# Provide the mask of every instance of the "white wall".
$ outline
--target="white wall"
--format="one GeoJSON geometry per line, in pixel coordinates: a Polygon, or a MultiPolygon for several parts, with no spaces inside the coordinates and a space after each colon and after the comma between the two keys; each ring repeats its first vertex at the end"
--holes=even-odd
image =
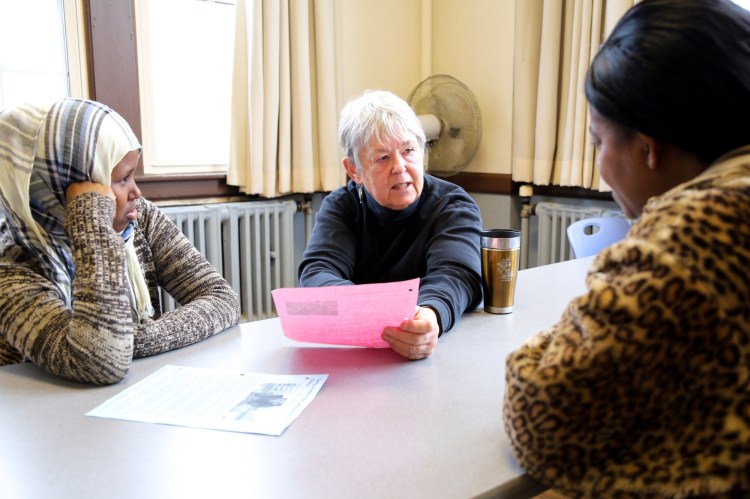
{"type": "Polygon", "coordinates": [[[483,122],[483,133],[478,151],[466,170],[472,172],[510,174],[513,59],[515,0],[335,0],[340,91],[339,96],[340,106],[367,88],[377,88],[389,90],[406,99],[425,74],[449,74],[466,84],[477,98],[483,122]],[[422,53],[425,45],[429,46],[429,56],[425,59],[422,53]],[[427,27],[423,31],[423,16],[427,27]]]}
{"type": "Polygon", "coordinates": [[[420,80],[421,23],[420,18],[421,0],[335,0],[336,20],[337,59],[339,71],[339,106],[367,89],[379,89],[388,90],[406,99],[413,88],[420,80]]]}
{"type": "Polygon", "coordinates": [[[468,86],[478,101],[483,123],[483,134],[477,153],[465,171],[487,173],[510,174],[512,108],[515,0],[432,0],[432,69],[435,74],[444,73],[455,77],[468,86]]]}

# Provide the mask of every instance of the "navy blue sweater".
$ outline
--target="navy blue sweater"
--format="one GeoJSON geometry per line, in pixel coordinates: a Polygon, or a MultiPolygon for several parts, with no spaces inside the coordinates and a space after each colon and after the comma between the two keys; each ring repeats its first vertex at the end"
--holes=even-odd
{"type": "Polygon", "coordinates": [[[461,188],[451,183],[425,174],[423,190],[418,200],[404,210],[392,210],[382,207],[366,193],[361,204],[358,197],[356,185],[353,181],[326,196],[318,213],[312,235],[299,268],[299,284],[304,287],[359,284],[398,281],[421,277],[418,304],[436,309],[442,333],[451,329],[465,310],[476,307],[482,299],[481,280],[480,234],[482,223],[479,208],[470,196],[461,188]]]}

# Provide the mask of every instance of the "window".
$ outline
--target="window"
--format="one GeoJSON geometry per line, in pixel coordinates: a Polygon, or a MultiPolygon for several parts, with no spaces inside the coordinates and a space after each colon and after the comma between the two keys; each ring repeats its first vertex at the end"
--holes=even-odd
{"type": "Polygon", "coordinates": [[[226,172],[229,152],[231,94],[234,35],[234,0],[211,1],[201,0],[137,0],[135,4],[142,131],[144,150],[144,174],[153,174],[226,172]]]}
{"type": "Polygon", "coordinates": [[[0,34],[0,108],[26,102],[51,102],[67,96],[87,97],[87,90],[81,4],[73,0],[5,0],[0,3],[0,19],[4,19],[0,34]]]}

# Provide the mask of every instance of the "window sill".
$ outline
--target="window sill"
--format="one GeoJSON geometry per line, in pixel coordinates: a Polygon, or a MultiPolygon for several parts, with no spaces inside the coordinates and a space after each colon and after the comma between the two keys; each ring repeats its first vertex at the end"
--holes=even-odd
{"type": "Polygon", "coordinates": [[[152,201],[162,201],[167,200],[237,196],[241,194],[237,186],[231,186],[226,184],[226,174],[193,174],[189,175],[142,175],[136,177],[136,181],[144,197],[152,201]]]}

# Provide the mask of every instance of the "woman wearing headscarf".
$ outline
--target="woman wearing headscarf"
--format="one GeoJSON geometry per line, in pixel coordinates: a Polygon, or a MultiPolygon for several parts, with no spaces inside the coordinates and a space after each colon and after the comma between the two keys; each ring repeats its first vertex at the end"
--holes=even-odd
{"type": "Polygon", "coordinates": [[[642,0],[623,16],[595,57],[586,75],[585,90],[591,113],[590,129],[601,173],[625,213],[636,220],[625,239],[598,254],[587,274],[587,292],[571,301],[558,323],[531,339],[507,358],[504,422],[518,462],[533,477],[575,498],[747,498],[750,494],[750,195],[750,13],[727,0],[642,0]]]}
{"type": "Polygon", "coordinates": [[[387,91],[367,91],[347,104],[342,111],[339,127],[339,141],[346,154],[342,163],[351,180],[347,185],[326,196],[317,215],[314,229],[299,270],[300,285],[307,287],[375,283],[420,278],[417,306],[413,317],[406,318],[399,327],[385,327],[381,337],[397,352],[410,359],[421,359],[431,355],[441,334],[451,329],[466,310],[477,306],[482,297],[481,278],[480,235],[482,224],[480,210],[471,197],[459,186],[424,173],[425,135],[419,120],[406,101],[387,91]]]}
{"type": "Polygon", "coordinates": [[[0,226],[0,365],[30,361],[61,377],[93,384],[115,383],[125,377],[133,358],[156,354],[197,342],[239,322],[239,303],[235,292],[158,208],[143,198],[133,178],[142,147],[125,121],[116,112],[97,102],[65,98],[50,107],[25,105],[0,111],[0,203],[5,219],[0,226]],[[162,316],[157,288],[163,288],[183,306],[162,316]]]}

